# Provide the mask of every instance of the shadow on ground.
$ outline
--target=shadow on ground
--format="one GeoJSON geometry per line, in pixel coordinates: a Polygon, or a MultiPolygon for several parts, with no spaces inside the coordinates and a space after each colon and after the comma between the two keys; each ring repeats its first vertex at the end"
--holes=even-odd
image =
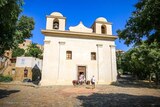
{"type": "Polygon", "coordinates": [[[108,94],[103,94],[95,93],[89,96],[78,96],[77,99],[78,99],[82,102],[80,106],[87,107],[160,107],[160,97],[146,96],[139,96],[133,95],[112,93],[108,94]]]}
{"type": "Polygon", "coordinates": [[[160,88],[160,87],[155,85],[156,84],[152,82],[151,85],[149,82],[145,82],[141,80],[137,80],[134,78],[130,76],[124,75],[126,76],[119,77],[117,81],[117,82],[112,83],[111,85],[123,87],[128,87],[141,88],[141,87],[144,88],[158,88],[156,89],[160,88]]]}
{"type": "Polygon", "coordinates": [[[0,89],[0,99],[5,98],[3,97],[7,97],[11,94],[16,93],[21,91],[19,90],[12,90],[0,89]]]}

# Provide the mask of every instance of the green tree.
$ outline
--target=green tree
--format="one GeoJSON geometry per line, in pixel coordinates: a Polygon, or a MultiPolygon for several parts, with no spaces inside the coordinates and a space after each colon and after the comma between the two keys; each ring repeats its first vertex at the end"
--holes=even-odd
{"type": "Polygon", "coordinates": [[[146,50],[140,47],[141,46],[137,46],[133,48],[128,51],[125,55],[125,59],[124,61],[125,67],[122,68],[125,69],[129,72],[130,72],[136,77],[139,79],[146,79],[148,75],[148,73],[146,71],[146,62],[145,62],[141,59],[144,59],[143,54],[144,54],[146,50]]]}
{"type": "Polygon", "coordinates": [[[12,57],[18,57],[24,55],[25,51],[26,50],[19,48],[15,48],[17,49],[12,50],[12,57]]]}
{"type": "Polygon", "coordinates": [[[135,6],[136,10],[132,12],[132,15],[127,22],[126,26],[125,24],[125,29],[117,31],[119,38],[124,40],[125,42],[125,44],[130,45],[128,44],[134,43],[138,44],[141,43],[142,39],[143,38],[145,37],[148,43],[151,43],[156,40],[159,44],[160,42],[160,19],[159,21],[160,15],[160,0],[139,0],[139,1],[135,6]]]}
{"type": "Polygon", "coordinates": [[[32,44],[28,46],[27,51],[25,54],[25,56],[30,56],[38,58],[42,58],[42,50],[36,45],[38,44],[33,43],[32,44]]]}
{"type": "Polygon", "coordinates": [[[19,18],[19,16],[22,11],[23,0],[0,0],[0,30],[1,28],[0,35],[0,55],[3,55],[4,51],[7,50],[11,49],[17,46],[18,43],[22,43],[24,40],[24,39],[28,38],[32,36],[30,31],[34,29],[34,23],[33,19],[26,16],[23,16],[19,18]]]}
{"type": "Polygon", "coordinates": [[[160,0],[139,0],[137,4],[135,4],[135,11],[132,12],[132,15],[127,22],[124,29],[122,30],[117,30],[117,31],[119,38],[124,40],[127,45],[131,44],[135,44],[133,49],[129,50],[125,55],[125,57],[124,66],[127,67],[123,69],[129,70],[130,69],[132,73],[136,75],[141,78],[144,77],[148,76],[151,77],[151,74],[154,73],[156,74],[156,81],[158,84],[160,72],[159,66],[160,68],[160,61],[159,63],[160,57],[160,19],[159,21],[160,15],[160,0]],[[147,39],[144,41],[142,40],[147,39]]]}
{"type": "Polygon", "coordinates": [[[136,46],[125,53],[123,58],[121,67],[124,71],[129,72],[130,72],[139,79],[149,79],[151,82],[151,78],[152,74],[155,74],[156,76],[156,81],[157,85],[159,83],[160,69],[160,48],[157,46],[159,46],[157,42],[154,42],[149,45],[147,44],[149,43],[142,42],[142,44],[137,46],[136,46]]]}
{"type": "Polygon", "coordinates": [[[20,43],[21,43],[26,39],[32,37],[32,33],[31,32],[34,28],[34,23],[35,25],[33,18],[22,15],[18,21],[17,22],[16,30],[14,38],[14,42],[13,40],[14,44],[14,46],[18,47],[16,46],[20,43]]]}
{"type": "Polygon", "coordinates": [[[1,28],[0,35],[1,35],[0,38],[0,55],[2,55],[4,51],[4,50],[9,49],[10,49],[12,44],[13,38],[13,34],[15,33],[16,23],[18,19],[18,17],[21,11],[22,11],[21,8],[22,4],[22,0],[1,0],[0,3],[0,30],[1,28]]]}
{"type": "Polygon", "coordinates": [[[124,56],[125,53],[122,51],[120,50],[116,52],[117,64],[117,68],[118,74],[122,74],[123,73],[122,64],[122,63],[124,56]]]}

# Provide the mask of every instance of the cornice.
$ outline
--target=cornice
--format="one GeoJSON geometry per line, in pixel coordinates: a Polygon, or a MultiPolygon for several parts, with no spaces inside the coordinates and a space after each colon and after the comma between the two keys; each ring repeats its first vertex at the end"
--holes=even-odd
{"type": "Polygon", "coordinates": [[[117,37],[112,35],[100,34],[92,33],[78,32],[67,31],[53,30],[41,30],[42,34],[44,34],[46,36],[61,37],[66,37],[70,38],[68,37],[74,38],[78,38],[89,39],[104,40],[112,40],[113,41],[119,37],[117,37]]]}
{"type": "Polygon", "coordinates": [[[45,17],[50,18],[55,18],[62,19],[66,19],[66,17],[58,16],[54,16],[50,15],[45,17]]]}
{"type": "Polygon", "coordinates": [[[98,21],[93,22],[96,23],[106,24],[113,25],[111,24],[113,23],[109,22],[98,21]]]}
{"type": "Polygon", "coordinates": [[[92,24],[91,28],[93,28],[93,26],[97,23],[105,24],[109,25],[113,25],[111,24],[113,23],[109,22],[97,21],[96,21],[92,24]]]}

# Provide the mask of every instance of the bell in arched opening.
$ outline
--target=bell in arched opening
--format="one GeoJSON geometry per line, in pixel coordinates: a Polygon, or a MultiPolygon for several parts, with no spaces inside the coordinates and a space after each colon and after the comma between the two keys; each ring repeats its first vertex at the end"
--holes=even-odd
{"type": "Polygon", "coordinates": [[[107,26],[103,25],[101,27],[101,32],[102,34],[106,34],[106,27],[107,26]]]}
{"type": "Polygon", "coordinates": [[[53,22],[53,29],[59,29],[59,23],[58,19],[55,19],[53,22]]]}

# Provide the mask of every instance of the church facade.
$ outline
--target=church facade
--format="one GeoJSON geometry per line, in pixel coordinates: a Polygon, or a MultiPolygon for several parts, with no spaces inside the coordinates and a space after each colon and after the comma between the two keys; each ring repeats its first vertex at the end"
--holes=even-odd
{"type": "Polygon", "coordinates": [[[46,29],[41,31],[45,36],[44,43],[44,47],[42,75],[42,79],[40,83],[42,86],[55,85],[71,85],[73,80],[78,80],[78,76],[81,74],[84,74],[86,80],[90,80],[93,75],[95,76],[96,80],[96,84],[109,84],[112,82],[116,81],[117,77],[116,59],[115,48],[115,40],[117,37],[112,35],[112,24],[105,19],[104,17],[100,17],[95,20],[93,24],[90,28],[85,27],[81,21],[77,26],[73,26],[69,27],[69,30],[65,30],[66,18],[61,13],[57,12],[54,12],[47,16],[46,29]]]}

